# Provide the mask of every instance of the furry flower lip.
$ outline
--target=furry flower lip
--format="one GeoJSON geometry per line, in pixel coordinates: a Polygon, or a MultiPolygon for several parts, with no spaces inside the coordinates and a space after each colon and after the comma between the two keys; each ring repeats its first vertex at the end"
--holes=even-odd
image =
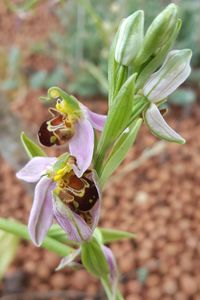
{"type": "Polygon", "coordinates": [[[84,172],[88,169],[92,161],[94,146],[94,129],[102,131],[107,116],[98,114],[91,111],[74,97],[69,95],[59,88],[57,87],[53,87],[48,90],[48,95],[47,100],[56,100],[56,104],[55,108],[50,108],[49,111],[52,116],[52,118],[43,122],[39,130],[38,135],[39,142],[44,146],[50,147],[54,145],[62,145],[68,142],[70,154],[76,157],[78,165],[74,166],[74,171],[78,177],[82,176],[84,172]]]}
{"type": "Polygon", "coordinates": [[[90,239],[99,219],[100,210],[101,194],[98,185],[96,175],[93,170],[89,169],[85,171],[82,177],[77,177],[73,170],[73,167],[77,159],[66,152],[57,159],[54,157],[36,157],[32,159],[17,173],[17,177],[28,182],[38,182],[35,189],[33,205],[31,211],[28,225],[29,233],[33,242],[37,245],[41,245],[47,233],[53,222],[53,218],[61,226],[66,233],[69,239],[80,243],[90,239]]]}

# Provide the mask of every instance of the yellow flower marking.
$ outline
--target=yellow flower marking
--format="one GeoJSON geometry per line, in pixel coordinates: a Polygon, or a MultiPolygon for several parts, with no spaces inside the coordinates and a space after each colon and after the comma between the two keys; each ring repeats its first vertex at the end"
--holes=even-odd
{"type": "Polygon", "coordinates": [[[65,164],[67,165],[61,169],[59,169],[56,173],[53,178],[53,180],[57,182],[61,180],[64,175],[68,173],[72,170],[72,166],[69,165],[69,164],[65,164]]]}
{"type": "Polygon", "coordinates": [[[58,98],[60,95],[59,91],[58,91],[55,89],[51,89],[50,93],[50,97],[53,98],[58,98]]]}

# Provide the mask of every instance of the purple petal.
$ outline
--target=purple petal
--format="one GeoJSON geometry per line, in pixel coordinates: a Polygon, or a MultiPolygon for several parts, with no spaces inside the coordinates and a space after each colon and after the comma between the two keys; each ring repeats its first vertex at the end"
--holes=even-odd
{"type": "Polygon", "coordinates": [[[110,278],[112,290],[113,296],[114,294],[113,299],[115,299],[116,287],[117,287],[118,279],[118,272],[115,258],[111,250],[111,249],[106,246],[102,245],[102,249],[103,251],[109,266],[110,272],[110,278]]]}
{"type": "Polygon", "coordinates": [[[37,182],[43,174],[45,174],[46,169],[52,165],[56,160],[56,158],[54,157],[33,157],[18,173],[17,171],[16,177],[23,180],[27,182],[37,182]]]}
{"type": "Polygon", "coordinates": [[[93,127],[94,128],[100,131],[102,131],[107,117],[106,115],[99,114],[95,113],[90,110],[84,105],[81,103],[79,103],[80,106],[86,118],[89,120],[93,127]]]}
{"type": "Polygon", "coordinates": [[[94,206],[90,211],[90,213],[92,217],[92,227],[91,225],[92,231],[94,231],[98,224],[100,216],[100,212],[101,206],[102,197],[100,187],[98,181],[99,183],[99,180],[96,173],[93,170],[93,180],[97,189],[99,195],[99,199],[94,206]]]}
{"type": "Polygon", "coordinates": [[[88,120],[90,121],[93,127],[94,128],[100,131],[102,131],[105,123],[106,121],[107,116],[105,115],[98,114],[93,112],[88,109],[87,110],[88,120]]]}
{"type": "Polygon", "coordinates": [[[38,246],[40,246],[49,229],[52,224],[53,218],[52,192],[55,187],[55,183],[51,180],[45,176],[41,178],[41,179],[36,186],[33,204],[30,215],[29,220],[28,227],[29,233],[34,244],[38,246]]]}
{"type": "Polygon", "coordinates": [[[76,124],[75,133],[73,137],[69,142],[69,146],[70,154],[76,157],[77,161],[77,166],[74,166],[74,171],[77,177],[81,177],[83,174],[89,167],[92,161],[94,146],[94,132],[92,126],[88,120],[84,118],[81,118],[76,124]]]}
{"type": "Polygon", "coordinates": [[[54,194],[53,208],[54,212],[54,216],[57,222],[63,229],[67,234],[68,235],[68,239],[80,243],[86,240],[90,239],[90,238],[92,234],[92,230],[80,216],[74,212],[66,205],[56,196],[54,194]]]}
{"type": "Polygon", "coordinates": [[[56,271],[60,270],[66,267],[72,267],[72,268],[79,265],[81,265],[73,261],[80,256],[81,250],[80,248],[79,248],[75,250],[67,256],[62,259],[59,264],[57,268],[56,267],[56,271]]]}

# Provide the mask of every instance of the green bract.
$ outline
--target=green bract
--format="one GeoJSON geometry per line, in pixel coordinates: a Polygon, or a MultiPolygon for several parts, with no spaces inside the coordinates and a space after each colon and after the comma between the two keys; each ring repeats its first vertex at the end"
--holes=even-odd
{"type": "Polygon", "coordinates": [[[121,135],[113,147],[112,151],[109,156],[106,162],[102,172],[100,175],[100,184],[103,186],[105,184],[109,177],[121,163],[125,157],[128,151],[133,144],[135,140],[142,123],[142,119],[141,118],[137,120],[136,120],[131,127],[126,129],[121,135]]]}
{"type": "Polygon", "coordinates": [[[103,252],[101,246],[94,236],[90,241],[86,242],[84,242],[81,246],[81,256],[82,262],[87,271],[94,275],[94,276],[102,278],[103,277],[109,274],[109,267],[107,261],[103,252]]]}
{"type": "Polygon", "coordinates": [[[123,131],[127,126],[129,119],[131,116],[133,101],[136,74],[134,74],[128,78],[121,88],[115,100],[110,108],[104,128],[100,139],[98,144],[97,153],[97,160],[96,164],[97,172],[98,174],[99,162],[101,165],[101,156],[104,155],[107,150],[110,146],[123,131]]]}

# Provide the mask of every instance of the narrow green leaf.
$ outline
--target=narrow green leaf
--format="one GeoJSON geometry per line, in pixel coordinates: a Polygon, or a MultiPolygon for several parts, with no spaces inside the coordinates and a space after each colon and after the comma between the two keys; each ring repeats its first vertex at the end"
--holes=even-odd
{"type": "Polygon", "coordinates": [[[19,242],[19,238],[18,237],[14,235],[1,230],[0,231],[0,241],[1,245],[0,250],[0,280],[1,280],[5,273],[8,267],[14,258],[16,254],[19,242]]]}
{"type": "MultiPolygon", "coordinates": [[[[27,226],[14,220],[2,218],[0,218],[0,230],[4,230],[5,232],[10,233],[26,240],[30,240],[30,237],[28,231],[27,226]]],[[[70,246],[64,244],[55,239],[51,238],[53,237],[46,236],[41,246],[42,247],[47,249],[52,252],[53,252],[62,257],[67,255],[71,253],[74,249],[70,246]]]]}
{"type": "Polygon", "coordinates": [[[127,128],[127,131],[123,132],[122,134],[116,142],[109,157],[108,158],[102,172],[100,176],[100,185],[103,186],[111,175],[121,163],[125,157],[128,151],[135,141],[137,135],[140,128],[142,124],[142,119],[140,118],[133,123],[132,128],[127,128]]]}
{"type": "Polygon", "coordinates": [[[98,230],[101,232],[103,241],[104,244],[109,243],[114,241],[118,241],[122,239],[133,239],[135,238],[135,234],[129,232],[118,230],[107,228],[100,228],[99,226],[98,230]]]}
{"type": "Polygon", "coordinates": [[[98,144],[97,153],[97,157],[96,168],[98,173],[101,167],[102,162],[102,158],[107,150],[123,131],[126,128],[132,113],[133,99],[135,87],[135,82],[136,74],[134,74],[128,78],[128,79],[123,85],[120,90],[115,100],[110,108],[106,122],[100,139],[98,144]]]}
{"type": "Polygon", "coordinates": [[[23,145],[26,152],[27,153],[29,158],[32,158],[38,156],[46,156],[45,152],[34,142],[29,138],[26,136],[24,132],[22,132],[21,135],[21,139],[22,145],[23,145]]]}
{"type": "Polygon", "coordinates": [[[107,261],[103,252],[101,246],[96,239],[96,238],[93,237],[90,241],[84,242],[81,246],[81,256],[82,262],[87,271],[97,277],[102,277],[108,274],[109,272],[109,267],[107,261]]]}

